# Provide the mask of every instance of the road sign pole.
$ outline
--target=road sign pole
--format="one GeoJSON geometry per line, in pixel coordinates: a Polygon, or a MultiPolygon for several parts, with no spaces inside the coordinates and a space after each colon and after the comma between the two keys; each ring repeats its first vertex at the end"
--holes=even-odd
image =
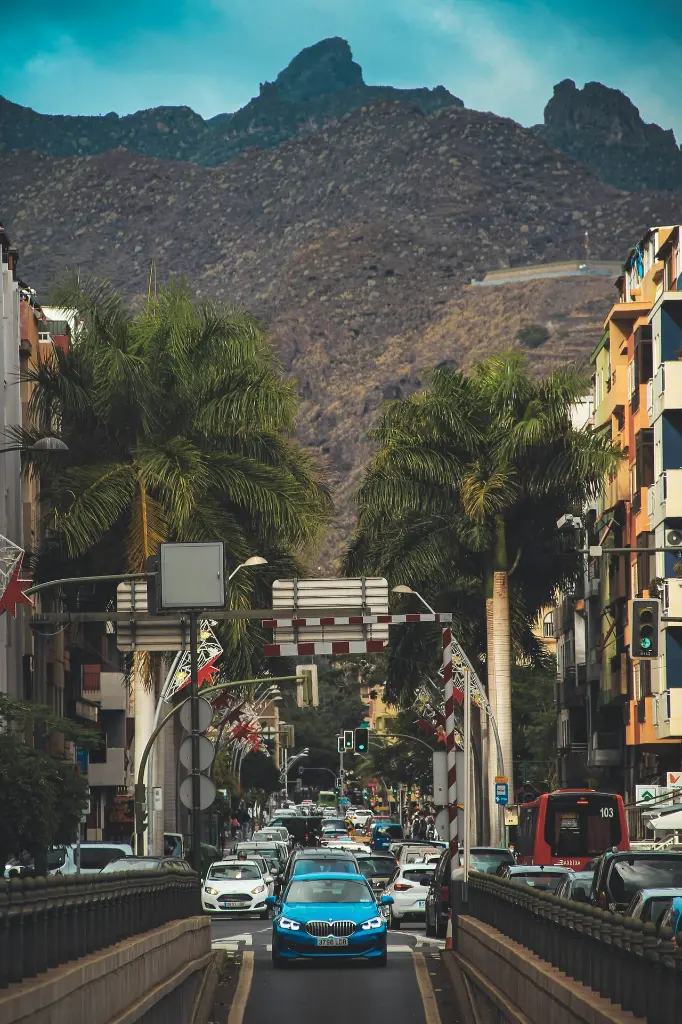
{"type": "Polygon", "coordinates": [[[192,867],[201,876],[202,862],[201,850],[202,832],[202,817],[200,791],[200,775],[199,752],[200,734],[199,719],[198,657],[197,611],[191,611],[189,615],[190,625],[190,691],[191,713],[192,765],[192,807],[191,811],[192,825],[192,867]]]}
{"type": "Polygon", "coordinates": [[[470,865],[471,827],[471,805],[470,798],[472,789],[471,778],[471,672],[468,666],[464,666],[464,675],[463,739],[464,743],[463,794],[464,813],[463,822],[463,879],[462,898],[464,903],[468,902],[468,884],[470,865]]]}

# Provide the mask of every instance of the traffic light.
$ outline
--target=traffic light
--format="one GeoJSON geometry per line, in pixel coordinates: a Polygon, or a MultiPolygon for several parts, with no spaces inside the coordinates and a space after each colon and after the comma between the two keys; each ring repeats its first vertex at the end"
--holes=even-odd
{"type": "Polygon", "coordinates": [[[359,753],[366,753],[368,750],[369,730],[366,728],[355,729],[354,736],[355,750],[359,753]]]}
{"type": "Polygon", "coordinates": [[[337,738],[337,748],[339,753],[343,753],[345,749],[344,735],[338,735],[337,738]]]}
{"type": "Polygon", "coordinates": [[[354,750],[354,735],[353,730],[344,730],[344,751],[354,750]]]}
{"type": "Polygon", "coordinates": [[[658,657],[659,651],[659,635],[660,601],[656,599],[633,599],[630,604],[630,616],[631,632],[630,655],[631,659],[649,659],[658,657]]]}

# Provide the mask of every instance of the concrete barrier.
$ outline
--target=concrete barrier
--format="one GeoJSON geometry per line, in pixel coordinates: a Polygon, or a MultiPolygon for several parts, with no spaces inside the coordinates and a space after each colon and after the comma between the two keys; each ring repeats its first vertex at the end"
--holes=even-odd
{"type": "Polygon", "coordinates": [[[457,921],[457,949],[442,954],[453,984],[462,1018],[462,1024],[642,1024],[643,1019],[623,1010],[584,985],[568,977],[556,968],[492,927],[474,918],[459,914],[457,921]]]}
{"type": "Polygon", "coordinates": [[[0,1023],[5,1024],[156,1024],[201,1024],[208,1019],[216,978],[211,947],[210,920],[204,917],[189,917],[133,937],[82,958],[49,970],[33,979],[27,979],[0,992],[0,1023]]]}

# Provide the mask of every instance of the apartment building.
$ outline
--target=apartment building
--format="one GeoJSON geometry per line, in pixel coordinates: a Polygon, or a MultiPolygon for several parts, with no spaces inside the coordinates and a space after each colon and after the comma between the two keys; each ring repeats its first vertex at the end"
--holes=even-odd
{"type": "Polygon", "coordinates": [[[656,547],[682,545],[682,265],[679,227],[654,227],[632,248],[617,281],[618,299],[606,316],[603,334],[592,355],[594,390],[593,429],[604,431],[625,454],[620,466],[605,483],[595,507],[585,510],[585,544],[602,546],[603,556],[586,559],[584,573],[572,594],[564,595],[555,613],[559,678],[557,688],[560,780],[562,784],[586,783],[617,790],[633,800],[636,783],[664,781],[666,771],[682,769],[682,559],[674,553],[656,552],[656,547]],[[651,662],[631,661],[629,599],[650,596],[662,597],[661,657],[651,662]]]}

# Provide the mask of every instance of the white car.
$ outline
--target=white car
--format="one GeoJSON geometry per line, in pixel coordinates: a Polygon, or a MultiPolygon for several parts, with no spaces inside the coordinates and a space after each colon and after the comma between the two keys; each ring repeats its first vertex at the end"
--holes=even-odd
{"type": "Polygon", "coordinates": [[[390,908],[389,927],[399,929],[403,921],[425,921],[425,902],[429,890],[430,882],[435,870],[435,864],[424,862],[418,863],[403,864],[398,867],[384,891],[386,895],[392,896],[394,901],[390,908]]]}
{"type": "Polygon", "coordinates": [[[213,915],[230,913],[247,914],[259,914],[265,921],[269,916],[269,909],[265,903],[266,896],[273,895],[273,885],[267,883],[260,866],[254,861],[215,861],[210,866],[201,890],[202,910],[213,915]]]}
{"type": "Polygon", "coordinates": [[[321,845],[328,849],[333,849],[335,848],[349,850],[353,852],[371,853],[371,846],[358,842],[349,837],[347,838],[331,838],[326,841],[322,841],[321,845]]]}

